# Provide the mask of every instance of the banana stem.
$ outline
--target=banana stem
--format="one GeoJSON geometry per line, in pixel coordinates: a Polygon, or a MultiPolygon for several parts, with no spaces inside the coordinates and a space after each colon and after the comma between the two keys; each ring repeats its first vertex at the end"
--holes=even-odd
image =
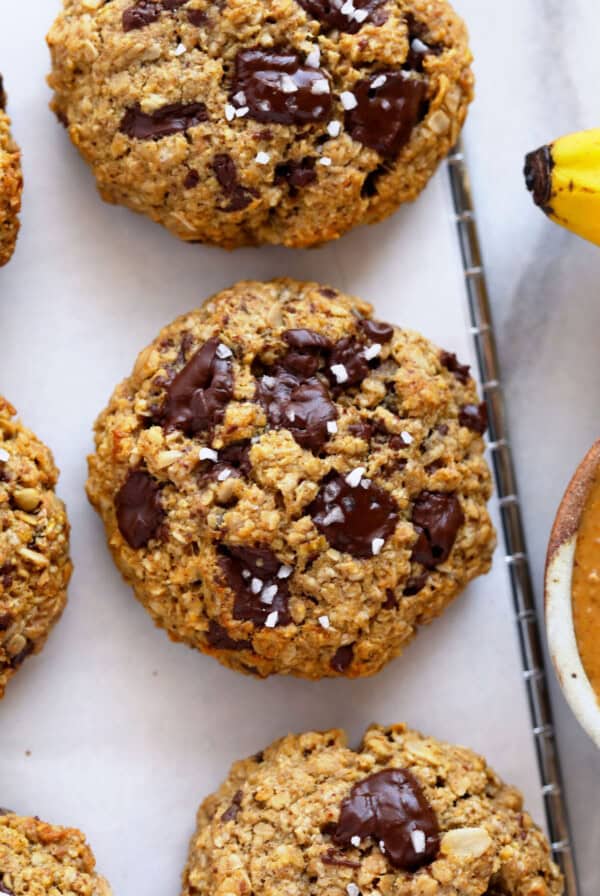
{"type": "Polygon", "coordinates": [[[532,193],[534,202],[546,212],[552,193],[552,172],[555,165],[550,145],[546,145],[526,155],[524,172],[527,189],[532,193]]]}

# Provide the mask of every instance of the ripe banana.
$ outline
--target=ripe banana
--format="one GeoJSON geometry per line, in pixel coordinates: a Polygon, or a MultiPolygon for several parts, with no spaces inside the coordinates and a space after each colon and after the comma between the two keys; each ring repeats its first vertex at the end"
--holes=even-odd
{"type": "Polygon", "coordinates": [[[527,155],[525,165],[525,176],[527,187],[532,193],[534,201],[553,221],[595,244],[600,246],[600,129],[593,129],[563,137],[527,155]]]}

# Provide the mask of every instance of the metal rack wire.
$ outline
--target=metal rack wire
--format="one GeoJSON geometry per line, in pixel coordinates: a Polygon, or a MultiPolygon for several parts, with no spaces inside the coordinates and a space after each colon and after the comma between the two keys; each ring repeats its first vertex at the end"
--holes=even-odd
{"type": "Polygon", "coordinates": [[[563,794],[559,754],[556,745],[552,710],[547,682],[544,656],[538,623],[533,585],[529,566],[517,485],[511,452],[492,317],[470,185],[461,145],[447,159],[447,161],[467,291],[470,322],[484,394],[487,402],[490,425],[490,439],[488,447],[492,456],[501,516],[505,550],[505,559],[509,569],[524,678],[532,721],[532,729],[540,772],[548,826],[554,856],[565,876],[567,896],[580,896],[573,846],[571,842],[567,809],[563,794]]]}

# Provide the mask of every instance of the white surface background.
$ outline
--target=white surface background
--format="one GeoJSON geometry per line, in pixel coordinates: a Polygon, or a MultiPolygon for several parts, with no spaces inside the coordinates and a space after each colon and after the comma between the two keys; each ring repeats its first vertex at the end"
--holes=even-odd
{"type": "MultiPolygon", "coordinates": [[[[150,222],[99,202],[90,175],[47,110],[48,93],[42,82],[48,63],[43,37],[56,8],[45,0],[5,10],[0,35],[0,58],[10,97],[15,130],[23,147],[27,186],[21,239],[15,261],[0,274],[0,324],[2,335],[2,390],[17,406],[28,424],[50,443],[63,472],[60,490],[70,506],[75,567],[69,608],[41,657],[29,661],[13,682],[0,708],[0,803],[62,823],[78,824],[87,832],[100,864],[119,896],[175,896],[197,802],[222,779],[230,762],[289,730],[337,725],[348,727],[355,742],[367,722],[405,719],[429,732],[484,751],[501,773],[523,788],[538,820],[541,808],[505,574],[499,555],[493,574],[478,583],[379,677],[368,681],[314,684],[280,679],[257,683],[229,672],[211,660],[169,642],[130,596],[111,564],[100,526],[82,494],[91,425],[115,383],[130,370],[135,354],[170,319],[236,278],[285,274],[326,280],[375,302],[379,315],[414,327],[466,359],[471,354],[445,175],[440,175],[418,204],[383,225],[351,234],[337,245],[312,254],[273,250],[226,253],[179,244],[150,222]]],[[[493,262],[492,280],[497,289],[514,275],[513,258],[504,241],[492,252],[498,233],[515,241],[493,143],[481,143],[509,113],[510,102],[486,100],[485,91],[500,100],[504,71],[512,98],[518,84],[527,91],[526,43],[513,60],[496,41],[535,24],[531,50],[543,50],[537,17],[517,19],[524,3],[511,0],[499,8],[464,0],[459,7],[469,14],[476,44],[485,42],[480,99],[467,134],[493,262]]],[[[497,156],[518,199],[506,140],[497,156]]],[[[527,125],[525,150],[547,138],[527,125]]],[[[531,215],[531,229],[546,226],[531,215]]],[[[530,210],[523,202],[519,225],[530,210]]],[[[542,13],[543,3],[525,4],[542,13]]]]}

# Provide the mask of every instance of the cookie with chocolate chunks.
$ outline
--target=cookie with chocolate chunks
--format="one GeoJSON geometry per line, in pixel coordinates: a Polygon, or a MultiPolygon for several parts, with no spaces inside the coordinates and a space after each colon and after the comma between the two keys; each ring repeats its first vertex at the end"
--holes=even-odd
{"type": "Polygon", "coordinates": [[[67,601],[67,588],[72,568],[69,556],[69,525],[64,504],[56,495],[58,472],[50,450],[15,417],[16,410],[0,395],[0,700],[4,695],[7,684],[29,657],[41,651],[53,627],[59,620],[67,601]]]}
{"type": "Polygon", "coordinates": [[[21,206],[21,198],[23,182],[21,168],[20,151],[11,134],[11,123],[6,111],[7,103],[7,97],[4,89],[2,76],[0,73],[0,268],[9,261],[13,254],[19,230],[19,223],[18,216],[21,206]]]}
{"type": "Polygon", "coordinates": [[[9,896],[24,896],[28,894],[39,896],[112,896],[112,891],[107,881],[97,872],[94,854],[81,831],[48,823],[37,817],[22,817],[12,813],[3,813],[0,809],[0,893],[9,896]]]}
{"type": "Polygon", "coordinates": [[[331,241],[357,225],[382,221],[402,204],[417,197],[457,139],[473,96],[472,60],[465,27],[447,0],[279,0],[276,4],[257,0],[126,0],[92,3],[87,0],[69,0],[50,30],[52,108],[95,174],[102,198],[148,215],[182,240],[227,247],[268,244],[307,247],[331,241]]]}
{"type": "Polygon", "coordinates": [[[522,794],[504,783],[480,756],[465,748],[444,743],[398,724],[387,727],[371,726],[357,749],[350,749],[344,732],[337,730],[290,735],[264,749],[260,763],[253,757],[235,763],[223,784],[200,805],[183,876],[182,896],[230,891],[233,880],[252,880],[253,896],[263,896],[284,891],[291,896],[354,896],[384,892],[404,896],[472,896],[476,894],[562,896],[565,882],[552,860],[549,842],[523,807],[522,794]]]}
{"type": "MultiPolygon", "coordinates": [[[[486,505],[490,492],[490,473],[483,457],[482,413],[474,383],[459,364],[421,336],[374,318],[370,305],[320,284],[280,280],[238,283],[167,326],[139,356],[131,376],[120,385],[96,423],[96,453],[91,457],[88,496],[103,518],[116,564],[154,620],[173,638],[214,656],[232,669],[265,677],[276,672],[309,678],[370,676],[399,654],[421,625],[432,620],[473,578],[488,571],[495,541],[486,505]]],[[[236,174],[224,160],[221,174],[223,185],[238,183],[236,174]]]]}

